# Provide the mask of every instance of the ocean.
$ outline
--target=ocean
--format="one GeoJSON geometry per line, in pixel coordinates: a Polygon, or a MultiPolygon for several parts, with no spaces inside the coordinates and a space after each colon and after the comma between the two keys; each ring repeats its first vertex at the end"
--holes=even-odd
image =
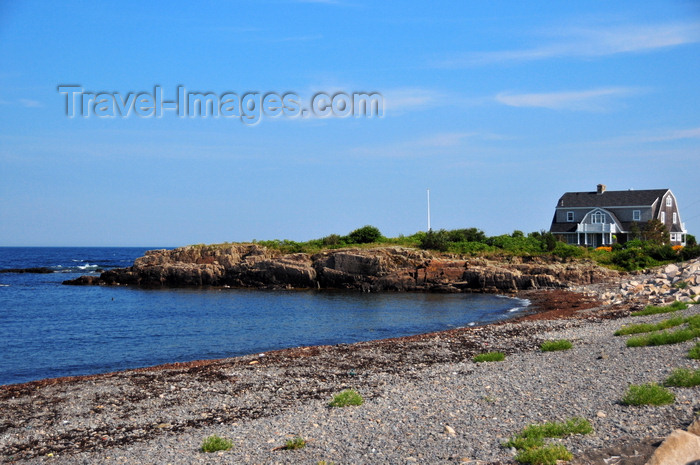
{"type": "Polygon", "coordinates": [[[525,300],[481,294],[365,293],[339,291],[273,291],[230,289],[185,289],[147,290],[128,287],[68,286],[60,284],[65,280],[111,268],[128,266],[146,251],[157,247],[130,248],[66,247],[0,247],[0,270],[46,267],[49,273],[0,273],[0,385],[24,382],[46,378],[101,373],[167,363],[229,357],[299,346],[346,343],[410,335],[498,321],[515,315],[530,303],[525,300]]]}

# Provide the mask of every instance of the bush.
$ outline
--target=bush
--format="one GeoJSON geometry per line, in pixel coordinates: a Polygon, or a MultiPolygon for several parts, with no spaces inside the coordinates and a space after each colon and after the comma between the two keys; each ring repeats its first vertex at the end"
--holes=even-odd
{"type": "Polygon", "coordinates": [[[432,230],[428,231],[420,240],[420,248],[426,250],[436,250],[442,252],[446,252],[449,246],[448,234],[446,230],[442,229],[436,232],[432,230]]]}
{"type": "Polygon", "coordinates": [[[696,245],[691,246],[689,245],[680,250],[679,255],[680,259],[685,261],[694,259],[695,258],[700,257],[700,246],[696,245]]]}
{"type": "Polygon", "coordinates": [[[631,271],[652,266],[656,264],[653,259],[646,254],[642,249],[634,248],[629,248],[612,253],[611,263],[627,271],[631,271]]]}
{"type": "Polygon", "coordinates": [[[200,448],[202,452],[210,453],[213,452],[230,450],[233,446],[233,443],[229,440],[220,437],[216,435],[213,435],[206,438],[200,448]]]}
{"type": "Polygon", "coordinates": [[[546,341],[542,343],[540,347],[541,351],[545,352],[554,351],[559,351],[571,349],[573,345],[570,341],[566,340],[554,340],[550,341],[546,341]]]}
{"type": "Polygon", "coordinates": [[[670,404],[674,402],[675,398],[674,394],[662,387],[654,383],[647,383],[649,384],[637,385],[631,385],[622,401],[623,404],[632,406],[651,405],[659,406],[660,405],[670,404]]]}
{"type": "Polygon", "coordinates": [[[586,248],[574,245],[567,244],[563,242],[557,242],[552,254],[564,258],[577,257],[581,257],[586,253],[586,248]]]}
{"type": "Polygon", "coordinates": [[[505,354],[501,352],[489,352],[474,356],[472,360],[476,363],[481,362],[486,362],[503,361],[505,358],[505,354]]]}
{"type": "Polygon", "coordinates": [[[665,332],[657,333],[641,336],[633,337],[627,340],[626,347],[635,347],[654,346],[675,344],[685,342],[700,336],[700,329],[696,328],[686,328],[671,332],[665,332]]]}
{"type": "Polygon", "coordinates": [[[358,406],[363,404],[364,400],[360,394],[356,391],[352,389],[347,389],[335,395],[328,406],[335,407],[358,406]]]}
{"type": "Polygon", "coordinates": [[[486,236],[484,232],[476,228],[472,228],[451,230],[447,232],[447,240],[454,243],[463,242],[482,242],[482,243],[486,240],[486,236]]]}
{"type": "Polygon", "coordinates": [[[379,229],[371,225],[367,225],[362,227],[351,232],[347,237],[349,243],[358,244],[366,244],[378,242],[382,239],[382,235],[379,229]]]}

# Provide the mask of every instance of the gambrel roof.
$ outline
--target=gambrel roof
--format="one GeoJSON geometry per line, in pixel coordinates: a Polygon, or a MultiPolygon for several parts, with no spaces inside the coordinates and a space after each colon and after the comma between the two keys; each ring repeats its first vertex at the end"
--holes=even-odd
{"type": "Polygon", "coordinates": [[[658,199],[664,196],[670,189],[654,189],[651,190],[605,191],[599,194],[595,191],[591,192],[569,192],[564,194],[559,200],[557,204],[557,208],[593,207],[621,207],[644,206],[651,206],[658,199]]]}

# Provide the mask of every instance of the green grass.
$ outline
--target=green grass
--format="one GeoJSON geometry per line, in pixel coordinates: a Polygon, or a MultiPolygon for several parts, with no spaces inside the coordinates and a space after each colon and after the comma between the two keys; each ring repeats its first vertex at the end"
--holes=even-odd
{"type": "Polygon", "coordinates": [[[648,383],[641,385],[631,385],[622,400],[623,404],[632,406],[653,405],[657,406],[674,403],[675,399],[674,394],[655,383],[648,383]]]}
{"type": "Polygon", "coordinates": [[[662,330],[682,325],[687,322],[687,318],[676,317],[654,324],[647,323],[624,326],[614,333],[615,336],[627,335],[645,333],[662,330]]]}
{"type": "Polygon", "coordinates": [[[700,385],[700,369],[696,370],[681,368],[676,368],[665,381],[664,384],[668,386],[681,387],[694,387],[700,385]]]}
{"type": "Polygon", "coordinates": [[[700,328],[693,327],[689,328],[686,328],[671,332],[664,331],[660,333],[656,333],[640,336],[629,338],[626,343],[627,347],[632,347],[655,346],[682,343],[700,336],[700,328]]]}
{"type": "Polygon", "coordinates": [[[696,343],[696,345],[690,349],[687,356],[691,359],[700,359],[700,343],[696,343]]]}
{"type": "Polygon", "coordinates": [[[681,310],[688,309],[688,304],[680,301],[676,301],[671,304],[666,306],[646,306],[643,310],[631,313],[632,316],[644,316],[658,314],[675,312],[681,310]]]}
{"type": "Polygon", "coordinates": [[[300,449],[305,447],[307,443],[301,436],[297,436],[297,437],[287,440],[285,444],[284,449],[289,450],[293,450],[300,449]]]}
{"type": "Polygon", "coordinates": [[[210,453],[213,452],[230,450],[233,446],[232,441],[222,438],[216,435],[213,435],[206,438],[203,442],[200,448],[202,452],[210,453]]]}
{"type": "Polygon", "coordinates": [[[549,422],[527,426],[518,434],[502,445],[506,447],[513,447],[519,451],[515,459],[522,463],[537,465],[555,465],[557,460],[570,460],[574,457],[564,446],[560,445],[545,444],[545,438],[560,438],[576,434],[589,434],[593,432],[593,428],[585,418],[575,417],[563,422],[549,422]]]}
{"type": "Polygon", "coordinates": [[[540,347],[541,351],[545,352],[554,351],[559,351],[571,349],[573,346],[571,342],[567,340],[553,340],[549,341],[542,343],[540,347]]]}
{"type": "Polygon", "coordinates": [[[489,352],[487,353],[479,354],[473,357],[472,361],[476,363],[481,362],[488,362],[503,361],[505,358],[505,354],[501,352],[489,352]]]}
{"type": "Polygon", "coordinates": [[[331,401],[328,406],[335,407],[358,406],[363,404],[364,400],[360,394],[356,391],[352,389],[347,389],[335,395],[331,401]]]}
{"type": "Polygon", "coordinates": [[[560,460],[569,461],[573,459],[573,455],[562,445],[555,445],[550,444],[532,449],[522,450],[515,456],[515,460],[521,463],[536,465],[556,465],[557,461],[560,460]]]}

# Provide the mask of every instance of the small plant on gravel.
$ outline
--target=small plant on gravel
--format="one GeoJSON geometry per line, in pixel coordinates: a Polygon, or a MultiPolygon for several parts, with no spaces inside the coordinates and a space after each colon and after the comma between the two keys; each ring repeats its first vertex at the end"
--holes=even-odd
{"type": "Polygon", "coordinates": [[[200,448],[202,452],[210,453],[213,452],[230,450],[233,446],[233,443],[229,440],[220,437],[216,435],[213,435],[206,438],[203,442],[200,448]]]}
{"type": "Polygon", "coordinates": [[[561,460],[565,461],[569,461],[573,459],[573,455],[562,445],[556,445],[548,444],[537,448],[520,451],[515,457],[515,460],[521,463],[536,465],[556,465],[557,461],[561,460]]]}
{"type": "Polygon", "coordinates": [[[676,301],[671,304],[666,306],[646,306],[643,310],[631,313],[632,316],[644,316],[665,313],[669,313],[678,311],[683,310],[688,308],[688,304],[680,301],[676,301]]]}
{"type": "Polygon", "coordinates": [[[554,351],[559,351],[571,349],[573,346],[571,342],[567,340],[552,340],[550,341],[546,341],[542,343],[540,347],[541,351],[545,352],[554,351]]]}
{"type": "Polygon", "coordinates": [[[641,385],[630,385],[626,394],[622,400],[622,404],[635,406],[648,405],[653,405],[657,406],[674,403],[675,399],[674,394],[655,383],[648,383],[641,385]]]}
{"type": "Polygon", "coordinates": [[[680,317],[676,317],[674,318],[668,319],[655,324],[650,324],[646,323],[624,326],[614,333],[615,336],[627,335],[645,333],[667,329],[685,324],[687,319],[680,317]]]}
{"type": "Polygon", "coordinates": [[[593,432],[593,428],[585,418],[575,417],[563,422],[548,422],[541,424],[535,424],[527,426],[518,434],[502,445],[506,447],[513,447],[519,451],[515,458],[518,462],[536,465],[555,465],[557,460],[569,460],[573,458],[570,452],[562,445],[545,444],[545,438],[560,438],[575,434],[589,434],[593,432]]]}
{"type": "Polygon", "coordinates": [[[300,449],[305,447],[307,443],[301,436],[297,436],[297,437],[287,440],[284,447],[285,450],[293,450],[300,449]]]}
{"type": "Polygon", "coordinates": [[[335,395],[329,404],[332,407],[358,406],[363,404],[364,400],[360,394],[356,391],[352,389],[347,389],[335,395]]]}
{"type": "Polygon", "coordinates": [[[690,349],[687,356],[691,359],[700,359],[700,343],[696,343],[696,345],[690,349]]]}
{"type": "Polygon", "coordinates": [[[700,385],[700,369],[696,370],[681,368],[676,368],[665,381],[664,384],[668,386],[681,387],[694,387],[700,385]]]}
{"type": "Polygon", "coordinates": [[[472,360],[476,363],[481,362],[488,362],[503,361],[505,358],[505,354],[501,352],[487,352],[489,353],[484,353],[474,356],[472,360]]]}
{"type": "Polygon", "coordinates": [[[627,347],[634,347],[655,346],[682,343],[700,336],[700,328],[692,327],[669,332],[663,331],[663,332],[629,338],[626,343],[627,347]]]}

